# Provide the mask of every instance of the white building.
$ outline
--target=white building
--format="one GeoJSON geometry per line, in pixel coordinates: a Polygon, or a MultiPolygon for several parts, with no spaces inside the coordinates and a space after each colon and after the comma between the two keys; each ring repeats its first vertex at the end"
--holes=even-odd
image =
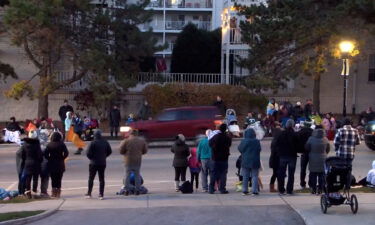
{"type": "Polygon", "coordinates": [[[156,57],[157,71],[162,72],[166,72],[170,71],[170,63],[173,47],[178,35],[188,23],[194,23],[198,28],[208,30],[213,30],[221,26],[221,20],[220,15],[222,7],[222,0],[152,0],[146,10],[153,10],[153,18],[151,22],[143,25],[141,29],[145,31],[152,27],[154,33],[158,40],[158,44],[168,44],[168,48],[162,51],[156,53],[156,57]]]}

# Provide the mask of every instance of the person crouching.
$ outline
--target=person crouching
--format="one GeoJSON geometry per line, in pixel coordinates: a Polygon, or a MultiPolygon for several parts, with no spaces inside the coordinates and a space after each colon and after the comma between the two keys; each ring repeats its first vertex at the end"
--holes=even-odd
{"type": "Polygon", "coordinates": [[[134,191],[135,195],[139,195],[140,191],[141,184],[140,171],[142,159],[142,155],[147,154],[147,142],[142,138],[138,136],[138,131],[132,129],[130,136],[121,143],[120,148],[120,154],[124,155],[124,158],[126,173],[124,181],[125,189],[125,196],[129,195],[130,190],[132,185],[130,179],[132,173],[134,174],[135,184],[135,189],[134,191]]]}

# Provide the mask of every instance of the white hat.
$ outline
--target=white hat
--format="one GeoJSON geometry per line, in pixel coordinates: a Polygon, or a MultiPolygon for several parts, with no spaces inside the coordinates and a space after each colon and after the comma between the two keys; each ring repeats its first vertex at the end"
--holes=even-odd
{"type": "Polygon", "coordinates": [[[37,139],[38,137],[38,135],[36,131],[35,130],[31,130],[28,135],[29,138],[33,139],[37,139]]]}
{"type": "Polygon", "coordinates": [[[297,106],[301,106],[301,102],[298,101],[296,104],[297,106]]]}

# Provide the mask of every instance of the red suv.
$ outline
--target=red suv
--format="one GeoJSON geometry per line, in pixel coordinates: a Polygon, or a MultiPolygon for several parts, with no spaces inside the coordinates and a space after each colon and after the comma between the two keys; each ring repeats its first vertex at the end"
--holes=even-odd
{"type": "Polygon", "coordinates": [[[130,130],[132,129],[138,130],[141,136],[143,136],[147,139],[169,139],[173,138],[178,134],[183,134],[187,138],[194,138],[200,134],[204,134],[206,129],[215,129],[216,126],[222,123],[222,117],[218,109],[213,106],[193,106],[191,107],[183,107],[166,109],[157,116],[153,120],[132,122],[129,126],[121,127],[121,132],[125,133],[125,137],[130,130]]]}

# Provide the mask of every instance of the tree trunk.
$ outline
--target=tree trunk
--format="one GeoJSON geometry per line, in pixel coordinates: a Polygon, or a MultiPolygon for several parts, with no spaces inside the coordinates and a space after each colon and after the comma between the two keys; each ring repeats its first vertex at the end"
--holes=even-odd
{"type": "Polygon", "coordinates": [[[38,118],[45,117],[43,118],[48,118],[48,95],[40,95],[38,98],[38,118]]]}
{"type": "Polygon", "coordinates": [[[313,92],[313,101],[314,109],[315,111],[320,113],[320,85],[321,75],[319,74],[312,80],[314,81],[313,92]]]}

